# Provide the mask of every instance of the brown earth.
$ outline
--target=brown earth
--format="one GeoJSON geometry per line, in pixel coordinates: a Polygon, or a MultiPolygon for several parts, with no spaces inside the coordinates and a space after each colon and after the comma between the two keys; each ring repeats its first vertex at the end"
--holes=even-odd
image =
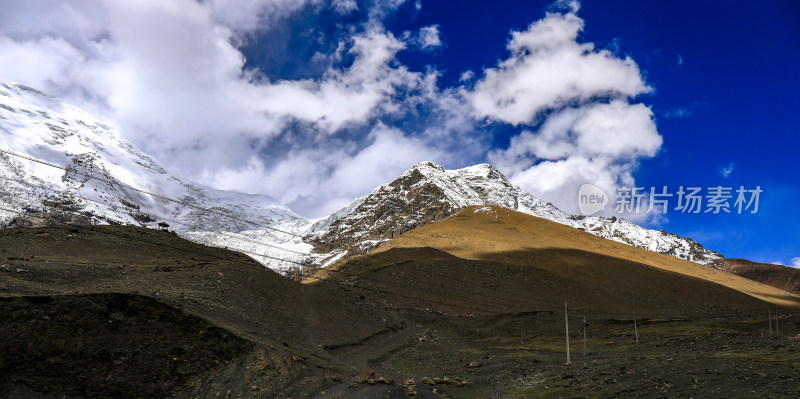
{"type": "Polygon", "coordinates": [[[730,259],[721,259],[715,263],[721,269],[733,274],[774,287],[789,292],[800,295],[800,270],[787,266],[754,262],[748,260],[732,258],[730,259]]]}
{"type": "Polygon", "coordinates": [[[406,233],[382,253],[352,259],[313,284],[300,284],[269,271],[243,255],[188,242],[171,233],[120,226],[17,228],[0,231],[0,398],[151,398],[155,397],[202,398],[399,398],[414,392],[414,398],[639,397],[790,397],[797,396],[800,341],[790,338],[800,332],[795,296],[736,277],[712,281],[719,271],[707,273],[642,254],[630,253],[606,240],[586,241],[581,231],[569,231],[494,210],[495,216],[469,209],[455,217],[406,233]],[[563,301],[569,301],[572,365],[565,365],[563,301]],[[770,337],[765,312],[780,303],[780,338],[770,337]],[[582,356],[582,316],[588,320],[587,355],[582,356]],[[678,273],[682,266],[694,274],[678,273]]]}
{"type": "Polygon", "coordinates": [[[82,397],[125,397],[134,392],[143,397],[165,397],[183,385],[193,376],[204,373],[253,349],[251,343],[198,317],[188,315],[151,298],[128,294],[90,294],[0,298],[0,311],[2,323],[0,327],[0,354],[0,368],[19,385],[61,387],[60,391],[82,397]]]}
{"type": "Polygon", "coordinates": [[[392,330],[403,330],[403,321],[380,307],[343,292],[335,286],[309,286],[293,282],[265,268],[244,255],[191,243],[167,232],[124,226],[17,228],[0,230],[0,326],[0,398],[22,391],[16,397],[62,397],[165,397],[174,394],[187,397],[224,396],[267,397],[319,391],[353,375],[352,362],[331,355],[324,348],[347,345],[392,330]],[[207,356],[208,346],[224,348],[223,353],[207,356]],[[232,339],[230,349],[218,344],[232,339]],[[222,335],[212,339],[208,330],[222,335]]]}
{"type": "MultiPolygon", "coordinates": [[[[389,242],[374,252],[376,256],[391,248],[432,247],[463,259],[497,262],[546,270],[585,285],[589,289],[577,291],[578,304],[587,301],[579,298],[595,289],[618,289],[628,293],[631,289],[662,293],[669,297],[669,290],[680,290],[671,296],[677,299],[685,295],[679,286],[690,277],[711,282],[780,306],[799,306],[800,298],[785,291],[719,270],[684,260],[597,237],[583,231],[505,208],[476,206],[467,208],[450,218],[415,229],[389,242]],[[660,278],[671,273],[682,276],[665,280],[660,278]]],[[[558,301],[569,300],[570,295],[566,291],[558,301]]]]}

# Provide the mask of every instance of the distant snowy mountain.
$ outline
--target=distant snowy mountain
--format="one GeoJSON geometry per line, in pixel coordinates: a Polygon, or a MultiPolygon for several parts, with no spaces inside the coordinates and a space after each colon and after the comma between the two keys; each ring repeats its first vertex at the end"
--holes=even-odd
{"type": "Polygon", "coordinates": [[[689,239],[661,231],[646,229],[622,219],[568,215],[547,202],[536,198],[509,182],[499,171],[486,164],[455,170],[444,170],[441,166],[428,162],[418,164],[391,182],[356,200],[326,218],[310,220],[301,217],[268,196],[243,194],[216,190],[194,183],[170,171],[123,139],[113,128],[83,111],[22,84],[1,84],[0,89],[0,226],[31,225],[65,222],[129,224],[151,227],[164,220],[182,236],[197,242],[241,251],[274,270],[285,272],[310,265],[325,266],[352,255],[367,252],[411,229],[446,218],[471,205],[497,205],[581,229],[598,236],[712,266],[722,256],[689,239]],[[51,164],[47,165],[23,157],[51,164]]]}
{"type": "Polygon", "coordinates": [[[278,222],[306,221],[287,208],[268,196],[243,194],[216,190],[191,182],[178,174],[170,171],[123,139],[114,129],[78,108],[62,103],[46,94],[21,84],[1,84],[0,89],[0,151],[0,190],[0,222],[4,225],[44,223],[49,219],[82,220],[88,222],[132,224],[153,227],[157,221],[166,221],[178,232],[201,230],[232,231],[263,229],[278,222]],[[35,162],[12,155],[7,151],[50,163],[63,169],[35,162]],[[181,203],[167,200],[162,197],[175,199],[181,203]],[[154,195],[135,190],[140,189],[154,195]]]}
{"type": "Polygon", "coordinates": [[[483,164],[456,170],[446,170],[432,162],[423,162],[415,166],[390,183],[379,187],[367,196],[360,198],[311,227],[311,235],[308,239],[317,253],[328,253],[331,259],[337,259],[350,254],[368,252],[396,236],[420,226],[449,217],[464,207],[474,205],[497,205],[584,230],[592,234],[652,251],[662,253],[708,265],[713,265],[713,261],[722,257],[719,253],[705,249],[693,240],[658,230],[649,230],[620,218],[588,217],[566,214],[548,202],[536,198],[511,183],[497,170],[490,165],[483,164]]]}

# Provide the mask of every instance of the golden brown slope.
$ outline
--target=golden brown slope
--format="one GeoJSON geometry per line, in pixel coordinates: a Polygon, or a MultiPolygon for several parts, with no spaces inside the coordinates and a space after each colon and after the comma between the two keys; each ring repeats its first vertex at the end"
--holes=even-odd
{"type": "Polygon", "coordinates": [[[754,262],[744,259],[737,259],[720,259],[714,263],[722,269],[733,274],[771,286],[796,294],[800,294],[800,269],[782,265],[770,264],[754,262]]]}
{"type": "MultiPolygon", "coordinates": [[[[712,290],[712,285],[696,285],[689,277],[713,283],[780,306],[800,307],[800,298],[787,292],[709,267],[604,239],[564,225],[500,207],[469,207],[448,219],[412,230],[388,243],[374,252],[378,256],[392,248],[432,247],[466,260],[485,261],[542,269],[572,281],[576,290],[587,291],[601,289],[638,293],[654,293],[665,298],[671,295],[674,300],[705,300],[751,309],[764,305],[754,302],[748,302],[732,294],[725,294],[712,290]],[[724,295],[726,299],[709,297],[713,295],[724,295]],[[693,285],[691,292],[684,288],[693,285]]],[[[597,295],[584,296],[585,301],[597,300],[597,295]]]]}

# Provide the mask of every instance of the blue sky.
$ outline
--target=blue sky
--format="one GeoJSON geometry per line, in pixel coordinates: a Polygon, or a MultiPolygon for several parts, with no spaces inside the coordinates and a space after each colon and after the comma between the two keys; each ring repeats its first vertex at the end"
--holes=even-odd
{"type": "MultiPolygon", "coordinates": [[[[634,174],[639,187],[666,186],[673,192],[680,186],[722,186],[754,188],[759,185],[764,191],[758,214],[684,214],[670,209],[666,221],[652,226],[691,237],[729,257],[742,257],[764,262],[782,261],[787,264],[800,253],[800,215],[796,204],[800,202],[800,179],[796,162],[800,115],[800,4],[793,2],[725,2],[699,1],[647,2],[643,1],[583,1],[579,14],[586,22],[582,40],[633,58],[655,90],[639,99],[652,107],[664,143],[656,156],[643,159],[634,174]],[[732,168],[726,177],[721,171],[732,168]]],[[[522,30],[544,15],[553,3],[530,1],[472,2],[466,8],[463,1],[425,2],[419,11],[410,2],[385,23],[395,35],[438,24],[444,46],[429,52],[403,52],[397,59],[416,71],[432,66],[441,72],[440,86],[460,86],[459,77],[466,70],[478,71],[495,65],[508,54],[505,46],[511,30],[522,30]]],[[[491,130],[493,147],[505,147],[517,128],[495,125],[491,130]]],[[[293,78],[303,68],[294,63],[292,68],[266,68],[277,78],[293,78]]]]}
{"type": "MultiPolygon", "coordinates": [[[[664,144],[657,157],[643,160],[635,175],[639,186],[745,186],[752,189],[759,184],[764,191],[759,213],[755,215],[686,215],[671,210],[667,215],[669,222],[659,227],[675,233],[691,237],[729,257],[741,257],[764,262],[781,261],[788,264],[800,251],[800,168],[797,163],[800,135],[800,5],[794,2],[722,2],[702,1],[644,2],[618,1],[583,1],[580,15],[587,21],[583,39],[629,54],[635,59],[656,91],[642,100],[653,107],[664,144]],[[719,168],[734,164],[734,171],[727,177],[720,175],[719,168]]],[[[548,3],[504,2],[501,11],[495,4],[461,10],[458,20],[446,22],[449,11],[457,7],[457,2],[442,1],[422,10],[417,23],[425,24],[440,21],[448,46],[442,53],[433,55],[434,63],[439,58],[456,72],[444,76],[457,80],[457,70],[476,69],[502,57],[504,49],[489,45],[475,46],[478,40],[456,40],[461,37],[480,35],[506,37],[510,28],[520,29],[542,13],[548,3]],[[470,29],[471,23],[481,24],[481,30],[470,29]]]]}
{"type": "Polygon", "coordinates": [[[580,183],[595,183],[610,191],[630,184],[642,187],[716,186],[762,188],[758,214],[682,214],[671,209],[662,219],[648,215],[625,215],[638,223],[691,237],[728,257],[789,264],[800,255],[800,181],[796,164],[800,118],[800,5],[792,1],[585,1],[580,3],[541,1],[466,2],[454,1],[254,0],[245,4],[227,0],[191,1],[98,2],[91,0],[56,3],[40,0],[0,6],[0,80],[23,82],[64,98],[109,120],[131,141],[188,176],[214,187],[271,195],[305,216],[320,217],[390,180],[415,163],[429,159],[452,169],[486,161],[494,164],[516,184],[570,212],[577,212],[576,194],[580,183]]]}

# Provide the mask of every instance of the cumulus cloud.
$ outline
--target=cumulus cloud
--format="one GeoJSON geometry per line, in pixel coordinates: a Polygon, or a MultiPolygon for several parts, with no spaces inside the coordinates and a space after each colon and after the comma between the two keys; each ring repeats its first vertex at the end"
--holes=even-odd
{"type": "Polygon", "coordinates": [[[544,18],[531,24],[526,31],[513,32],[507,47],[511,55],[496,67],[487,69],[484,76],[468,95],[477,116],[516,125],[534,123],[536,116],[546,110],[560,108],[574,103],[612,96],[632,97],[652,90],[645,83],[635,62],[628,57],[621,59],[606,50],[595,50],[592,43],[580,43],[576,40],[584,25],[584,21],[575,14],[571,12],[566,14],[550,13],[544,18]]]}
{"type": "Polygon", "coordinates": [[[350,52],[356,58],[350,67],[344,70],[330,70],[320,79],[281,81],[274,84],[260,86],[264,102],[264,110],[278,118],[287,117],[315,123],[327,132],[339,131],[346,123],[356,123],[367,120],[373,110],[377,107],[383,107],[382,111],[392,111],[394,104],[389,100],[399,87],[414,88],[421,84],[422,74],[410,72],[404,66],[394,67],[390,65],[398,51],[404,48],[405,44],[397,39],[390,33],[372,31],[355,37],[350,52]]]}
{"type": "Polygon", "coordinates": [[[432,26],[427,26],[420,29],[418,41],[421,48],[424,49],[430,49],[442,46],[442,42],[440,36],[439,25],[430,25],[432,26]]]}
{"type": "MultiPolygon", "coordinates": [[[[531,127],[511,138],[508,148],[489,151],[488,159],[506,173],[511,180],[535,195],[555,203],[565,211],[577,213],[577,191],[582,184],[590,183],[603,188],[608,194],[614,194],[619,187],[634,186],[633,174],[640,158],[655,156],[662,144],[651,109],[643,104],[631,104],[631,98],[651,91],[634,61],[628,57],[620,58],[606,50],[596,50],[591,43],[579,43],[578,38],[585,22],[575,14],[578,4],[571,2],[563,6],[571,11],[564,13],[550,13],[521,32],[513,32],[507,47],[511,55],[495,68],[488,69],[468,94],[476,114],[490,120],[531,127]]],[[[652,217],[647,215],[627,214],[626,218],[642,221],[652,217]]],[[[605,215],[611,215],[614,207],[608,207],[605,215]]]]}
{"type": "Polygon", "coordinates": [[[267,170],[261,160],[256,157],[250,159],[246,168],[227,169],[207,174],[206,179],[221,188],[236,189],[257,180],[266,185],[280,188],[272,194],[293,207],[297,212],[321,216],[319,208],[333,210],[345,205],[354,199],[354,193],[364,194],[396,177],[422,159],[447,160],[450,155],[432,147],[422,139],[409,137],[397,129],[380,125],[371,130],[365,140],[366,145],[362,148],[344,144],[335,148],[310,146],[292,151],[289,156],[267,170]]]}
{"type": "Polygon", "coordinates": [[[397,60],[400,52],[442,48],[440,25],[425,26],[414,34],[393,35],[381,21],[404,4],[405,0],[366,3],[349,0],[213,0],[203,1],[185,0],[120,2],[81,0],[54,5],[47,1],[32,0],[5,5],[0,17],[0,81],[19,81],[54,94],[112,122],[125,137],[170,166],[215,187],[272,195],[306,216],[322,216],[392,178],[419,161],[432,160],[453,168],[488,160],[525,189],[571,212],[579,185],[588,181],[610,190],[634,182],[632,175],[639,159],[655,155],[662,144],[651,110],[633,99],[651,91],[633,60],[579,41],[584,22],[577,14],[577,1],[558,1],[544,17],[510,36],[507,58],[478,75],[468,70],[455,87],[440,88],[436,66],[415,72],[397,60]],[[297,79],[271,76],[246,59],[242,48],[254,38],[293,29],[308,33],[306,40],[328,43],[310,57],[324,69],[314,75],[297,79]],[[336,36],[292,20],[292,16],[326,10],[351,22],[336,25],[336,36]],[[507,148],[490,149],[492,129],[511,126],[516,130],[507,148]]]}
{"type": "MultiPolygon", "coordinates": [[[[84,107],[113,121],[124,135],[145,149],[164,159],[166,154],[187,149],[200,150],[218,142],[235,142],[241,133],[259,131],[267,124],[254,101],[256,87],[249,83],[243,56],[233,45],[233,31],[225,26],[217,24],[211,6],[190,1],[146,2],[78,2],[72,5],[70,14],[75,20],[92,19],[93,23],[77,30],[68,26],[54,30],[45,23],[28,30],[11,32],[0,41],[0,53],[15,55],[13,59],[4,58],[0,71],[4,79],[25,82],[84,107]],[[19,64],[29,64],[31,68],[20,68],[19,64]]],[[[35,16],[40,22],[60,21],[66,16],[57,8],[35,16]]],[[[19,9],[14,17],[21,19],[33,19],[31,14],[40,11],[35,9],[19,9]]],[[[224,151],[208,151],[209,161],[226,156],[224,151]]]]}
{"type": "MultiPolygon", "coordinates": [[[[229,188],[261,191],[286,198],[281,190],[255,188],[251,182],[234,185],[223,182],[233,169],[254,179],[259,161],[257,152],[301,123],[304,132],[314,132],[307,144],[325,148],[331,135],[347,129],[369,129],[379,117],[404,112],[402,103],[423,95],[434,76],[411,71],[395,61],[396,53],[405,49],[406,43],[377,26],[371,18],[363,29],[354,32],[336,48],[340,62],[344,52],[348,60],[331,67],[320,76],[308,79],[271,81],[257,70],[246,69],[246,61],[238,46],[243,35],[266,29],[304,5],[304,1],[252,0],[234,4],[226,0],[202,2],[177,0],[130,2],[79,2],[53,7],[43,2],[16,3],[3,11],[0,40],[0,76],[7,81],[20,81],[56,95],[113,121],[123,135],[148,152],[194,177],[223,173],[210,180],[229,188]],[[34,21],[28,25],[16,21],[34,21]]],[[[298,167],[322,174],[305,180],[320,183],[342,175],[331,176],[332,164],[355,154],[351,150],[329,159],[326,167],[311,167],[318,155],[298,167]]],[[[346,145],[362,150],[384,143],[385,139],[373,138],[362,143],[340,140],[346,145]]],[[[370,18],[387,13],[403,2],[397,1],[377,5],[370,18]]],[[[427,45],[433,45],[439,31],[430,28],[424,36],[427,45]]],[[[354,8],[352,2],[335,1],[331,6],[341,11],[354,8]]],[[[295,180],[276,185],[282,187],[297,185],[295,180]]],[[[294,195],[306,195],[308,190],[297,189],[294,195]]],[[[341,193],[352,197],[362,191],[341,193]]],[[[431,153],[419,150],[414,157],[431,153]]]]}
{"type": "Polygon", "coordinates": [[[622,160],[634,160],[642,156],[653,156],[663,143],[654,123],[652,110],[642,104],[630,104],[621,100],[615,100],[608,103],[594,103],[575,108],[567,108],[547,118],[536,133],[526,131],[513,138],[509,149],[491,152],[490,158],[501,164],[506,165],[506,170],[513,173],[518,169],[526,167],[526,162],[533,163],[538,159],[547,160],[558,160],[574,155],[580,155],[590,158],[605,157],[622,160]]]}

